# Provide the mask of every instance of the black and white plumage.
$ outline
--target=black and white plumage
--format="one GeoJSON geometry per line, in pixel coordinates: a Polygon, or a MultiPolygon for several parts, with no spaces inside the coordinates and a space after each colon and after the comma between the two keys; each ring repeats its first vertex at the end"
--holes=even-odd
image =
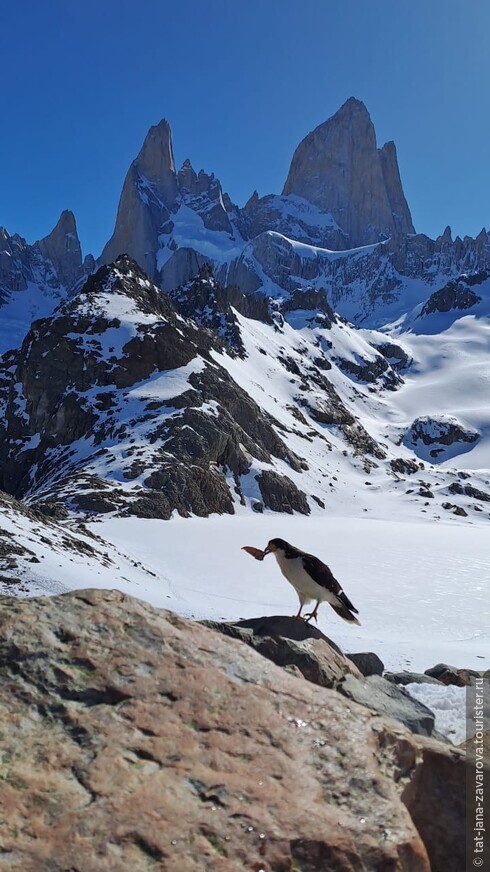
{"type": "Polygon", "coordinates": [[[304,620],[308,621],[313,618],[317,619],[317,613],[320,602],[327,601],[339,616],[351,623],[360,623],[353,613],[358,613],[327,565],[313,555],[296,548],[280,538],[271,539],[264,551],[264,556],[270,553],[274,554],[282,573],[296,590],[300,603],[299,611],[295,617],[300,618],[303,607],[306,603],[316,600],[316,605],[313,612],[305,616],[304,620]]]}

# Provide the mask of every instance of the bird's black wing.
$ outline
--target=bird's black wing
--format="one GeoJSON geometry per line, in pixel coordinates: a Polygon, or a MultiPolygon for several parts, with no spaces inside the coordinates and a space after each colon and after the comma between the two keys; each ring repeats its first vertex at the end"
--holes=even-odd
{"type": "Polygon", "coordinates": [[[359,612],[353,605],[334,576],[329,567],[312,554],[303,554],[303,560],[304,568],[315,582],[320,586],[335,594],[341,602],[349,609],[355,613],[359,612]]]}

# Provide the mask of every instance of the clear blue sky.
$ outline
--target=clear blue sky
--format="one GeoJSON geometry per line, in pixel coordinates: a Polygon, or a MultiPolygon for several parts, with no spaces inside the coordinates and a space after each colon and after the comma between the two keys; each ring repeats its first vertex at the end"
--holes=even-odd
{"type": "Polygon", "coordinates": [[[350,95],[364,101],[375,126],[379,145],[392,138],[396,143],[403,185],[417,230],[435,237],[450,223],[454,233],[474,235],[490,223],[490,100],[489,78],[490,4],[485,0],[202,0],[20,0],[0,5],[1,134],[0,139],[0,224],[32,241],[50,232],[63,208],[74,210],[84,251],[98,255],[112,231],[124,176],[149,127],[165,116],[171,123],[177,164],[189,156],[196,170],[214,171],[233,200],[242,206],[256,187],[260,195],[281,191],[295,146],[309,131],[332,115],[350,95]]]}

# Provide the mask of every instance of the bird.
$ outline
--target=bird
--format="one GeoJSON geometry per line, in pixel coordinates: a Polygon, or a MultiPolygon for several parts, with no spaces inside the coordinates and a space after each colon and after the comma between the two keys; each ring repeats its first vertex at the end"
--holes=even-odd
{"type": "Polygon", "coordinates": [[[300,603],[300,607],[295,617],[308,622],[314,618],[317,622],[318,608],[321,602],[327,601],[338,615],[348,622],[360,625],[359,621],[355,616],[358,612],[343,590],[328,566],[315,556],[299,549],[280,538],[275,538],[270,540],[263,552],[264,557],[271,553],[275,556],[281,572],[296,590],[300,603]],[[302,612],[304,605],[316,599],[316,605],[312,612],[303,616],[302,612]]]}

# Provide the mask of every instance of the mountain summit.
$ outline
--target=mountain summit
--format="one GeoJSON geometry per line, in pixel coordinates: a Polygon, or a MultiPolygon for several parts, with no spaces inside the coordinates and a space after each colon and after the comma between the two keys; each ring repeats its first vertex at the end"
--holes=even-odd
{"type": "Polygon", "coordinates": [[[390,142],[381,149],[377,149],[375,131],[369,113],[362,102],[352,97],[329,119],[306,136],[295,151],[283,192],[285,196],[294,194],[303,198],[325,212],[329,212],[349,238],[352,246],[367,244],[379,241],[380,237],[401,233],[415,233],[410,212],[403,193],[394,143],[390,142]]]}

